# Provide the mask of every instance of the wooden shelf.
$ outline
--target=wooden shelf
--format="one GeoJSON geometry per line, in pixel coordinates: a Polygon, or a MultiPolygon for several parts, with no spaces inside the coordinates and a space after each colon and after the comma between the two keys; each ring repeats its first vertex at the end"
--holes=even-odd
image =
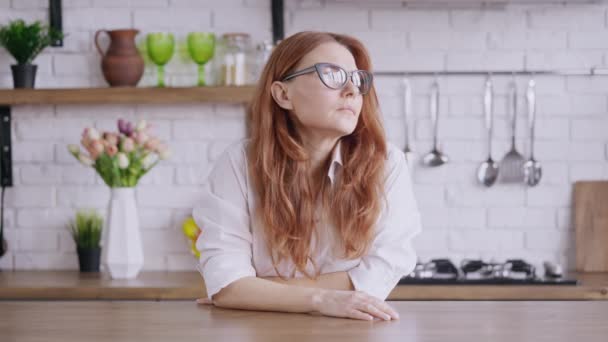
{"type": "Polygon", "coordinates": [[[0,89],[0,105],[28,105],[69,104],[166,104],[212,102],[221,103],[247,103],[251,98],[254,91],[254,86],[245,86],[235,87],[169,87],[165,88],[147,87],[126,87],[82,88],[36,89],[0,89]]]}

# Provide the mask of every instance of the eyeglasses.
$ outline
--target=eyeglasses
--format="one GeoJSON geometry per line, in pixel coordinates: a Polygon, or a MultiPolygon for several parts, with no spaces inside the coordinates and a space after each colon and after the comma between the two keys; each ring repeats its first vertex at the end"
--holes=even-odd
{"type": "Polygon", "coordinates": [[[373,74],[365,70],[356,70],[349,72],[337,65],[329,63],[318,63],[310,67],[295,72],[284,77],[281,81],[286,81],[301,75],[316,72],[323,84],[331,89],[340,89],[344,88],[350,78],[354,85],[358,88],[360,94],[364,95],[368,93],[371,87],[373,80],[373,74]]]}

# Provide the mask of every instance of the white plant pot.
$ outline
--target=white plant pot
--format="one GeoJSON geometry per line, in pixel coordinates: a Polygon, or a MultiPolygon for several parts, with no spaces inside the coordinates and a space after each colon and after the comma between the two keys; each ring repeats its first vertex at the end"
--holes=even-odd
{"type": "Polygon", "coordinates": [[[136,278],[143,266],[143,251],[137,210],[135,196],[135,188],[131,187],[126,187],[122,188],[111,188],[111,196],[102,241],[102,263],[113,279],[131,279],[136,278]]]}

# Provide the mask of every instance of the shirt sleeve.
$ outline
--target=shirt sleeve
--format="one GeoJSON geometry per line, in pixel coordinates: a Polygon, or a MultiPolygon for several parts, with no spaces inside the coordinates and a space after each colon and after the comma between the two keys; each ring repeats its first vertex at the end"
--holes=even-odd
{"type": "Polygon", "coordinates": [[[416,255],[411,244],[411,239],[421,231],[420,215],[415,200],[411,182],[409,169],[404,154],[394,148],[387,162],[389,170],[386,185],[386,206],[380,216],[374,240],[368,254],[363,256],[359,265],[349,270],[348,273],[356,290],[365,292],[380,299],[385,300],[401,278],[412,272],[416,264],[416,255]]]}
{"type": "Polygon", "coordinates": [[[228,149],[218,160],[211,171],[203,190],[203,196],[193,210],[193,218],[202,231],[196,242],[196,247],[200,252],[198,268],[204,279],[207,291],[207,295],[210,299],[223,288],[240,278],[257,275],[252,263],[252,238],[247,203],[246,164],[244,152],[241,148],[237,149],[233,148],[228,149]]]}

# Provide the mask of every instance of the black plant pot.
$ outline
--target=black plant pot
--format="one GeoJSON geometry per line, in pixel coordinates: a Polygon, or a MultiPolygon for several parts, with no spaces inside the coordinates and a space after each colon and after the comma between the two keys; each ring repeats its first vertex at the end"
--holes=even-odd
{"type": "MultiPolygon", "coordinates": [[[[4,254],[6,254],[8,247],[7,242],[4,238],[2,233],[4,232],[0,231],[0,260],[4,254]]],[[[0,269],[0,273],[2,270],[3,269],[0,269]]]]}
{"type": "Polygon", "coordinates": [[[32,64],[19,64],[15,65],[11,65],[12,74],[13,76],[14,88],[34,88],[37,66],[32,64]]]}
{"type": "Polygon", "coordinates": [[[78,246],[77,250],[79,262],[80,272],[99,272],[100,266],[100,262],[101,248],[79,248],[78,246]]]}

